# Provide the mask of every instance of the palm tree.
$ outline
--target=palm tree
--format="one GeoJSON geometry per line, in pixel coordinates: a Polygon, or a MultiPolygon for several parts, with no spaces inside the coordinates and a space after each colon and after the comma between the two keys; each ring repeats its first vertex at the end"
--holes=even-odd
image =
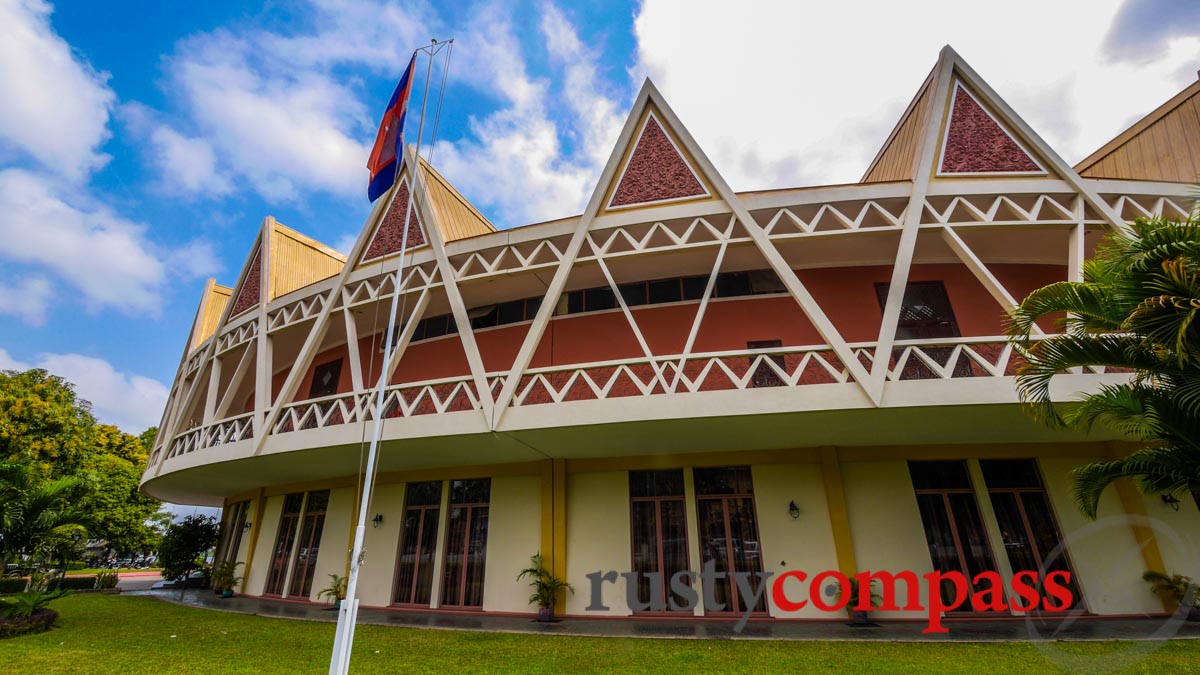
{"type": "Polygon", "coordinates": [[[0,560],[6,565],[18,555],[44,555],[52,552],[65,539],[77,533],[86,534],[92,520],[85,511],[75,506],[72,500],[80,479],[69,477],[46,481],[38,478],[23,465],[12,463],[0,463],[0,560]]]}
{"type": "Polygon", "coordinates": [[[1177,496],[1200,493],[1200,217],[1195,215],[1181,223],[1156,218],[1135,220],[1128,228],[1111,235],[1084,265],[1082,282],[1059,282],[1032,292],[1011,315],[1010,334],[1027,362],[1016,372],[1018,394],[1034,417],[1053,427],[1086,431],[1098,425],[1144,442],[1145,446],[1119,460],[1087,464],[1074,471],[1073,494],[1083,514],[1095,519],[1099,497],[1107,486],[1119,478],[1131,478],[1143,493],[1177,496]],[[1074,403],[1058,406],[1051,402],[1050,387],[1054,375],[1089,366],[1103,366],[1133,373],[1128,383],[1105,385],[1074,403]],[[1034,341],[1029,337],[1038,319],[1056,317],[1063,334],[1034,341]]]}

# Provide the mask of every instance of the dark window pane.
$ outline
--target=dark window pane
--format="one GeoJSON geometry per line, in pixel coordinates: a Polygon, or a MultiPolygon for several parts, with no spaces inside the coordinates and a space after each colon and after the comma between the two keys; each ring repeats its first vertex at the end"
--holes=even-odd
{"type": "Polygon", "coordinates": [[[483,307],[470,310],[469,315],[472,327],[477,329],[493,327],[497,325],[498,317],[498,313],[496,305],[483,307]]]}
{"type": "Polygon", "coordinates": [[[525,304],[525,320],[533,320],[541,306],[543,301],[543,297],[527,298],[525,304]]]}
{"type": "Polygon", "coordinates": [[[503,303],[498,306],[498,324],[502,325],[520,322],[525,320],[525,300],[517,300],[503,303]]]}
{"type": "Polygon", "coordinates": [[[697,495],[731,495],[735,494],[744,495],[753,493],[750,467],[723,467],[721,468],[698,468],[694,470],[695,488],[697,495]]]}
{"type": "Polygon", "coordinates": [[[326,490],[309,493],[308,503],[305,509],[306,513],[324,512],[327,508],[330,492],[326,490]]]}
{"type": "Polygon", "coordinates": [[[786,287],[773,270],[757,270],[749,273],[749,278],[752,291],[755,294],[759,294],[782,293],[786,292],[786,287]]]}
{"type": "Polygon", "coordinates": [[[684,484],[683,471],[679,469],[667,470],[630,471],[630,496],[636,498],[684,496],[684,484]]]}
{"type": "Polygon", "coordinates": [[[675,278],[652,281],[648,283],[649,302],[652,304],[675,302],[681,301],[682,297],[680,279],[675,278]]]}
{"type": "Polygon", "coordinates": [[[427,319],[426,338],[432,338],[439,337],[447,334],[447,315],[441,315],[427,319]]]}
{"type": "Polygon", "coordinates": [[[294,493],[286,496],[284,504],[283,512],[285,515],[294,514],[299,514],[303,504],[304,493],[294,493]]]}
{"type": "Polygon", "coordinates": [[[435,506],[440,504],[442,487],[442,481],[430,481],[424,482],[407,483],[406,489],[405,506],[435,506]]]}
{"type": "Polygon", "coordinates": [[[598,287],[585,290],[585,311],[589,312],[612,309],[617,306],[616,298],[611,288],[607,287],[598,287]]]}
{"type": "Polygon", "coordinates": [[[919,490],[934,489],[970,489],[971,485],[966,463],[965,461],[955,460],[953,461],[912,461],[908,463],[910,473],[915,489],[919,490]]]}
{"type": "Polygon", "coordinates": [[[647,304],[647,297],[646,284],[643,282],[625,284],[618,286],[622,297],[626,305],[631,307],[647,304]]]}
{"type": "Polygon", "coordinates": [[[310,385],[309,398],[316,398],[333,395],[337,392],[342,364],[341,358],[319,365],[315,367],[312,381],[310,385]]]}
{"type": "Polygon", "coordinates": [[[567,313],[570,314],[580,313],[584,311],[584,291],[573,291],[568,294],[567,301],[567,313]]]}
{"type": "Polygon", "coordinates": [[[1035,461],[1031,459],[1022,459],[1020,460],[981,460],[980,464],[987,488],[1042,488],[1035,461]]]}
{"type": "Polygon", "coordinates": [[[719,273],[716,284],[716,296],[724,298],[751,295],[752,291],[748,275],[742,272],[719,273]]]}
{"type": "MultiPolygon", "coordinates": [[[[941,281],[911,282],[906,287],[898,324],[897,339],[929,339],[955,337],[960,335],[946,290],[941,281]]],[[[885,307],[890,283],[876,283],[877,295],[881,308],[885,307]]]]}
{"type": "Polygon", "coordinates": [[[488,503],[490,499],[490,479],[461,480],[451,481],[450,504],[488,503]]]}
{"type": "MultiPolygon", "coordinates": [[[[427,320],[420,320],[415,327],[411,341],[418,341],[426,339],[427,335],[428,324],[427,320]]],[[[382,351],[382,342],[379,350],[382,351]]]]}
{"type": "Polygon", "coordinates": [[[698,300],[702,298],[708,282],[708,277],[704,276],[695,276],[691,277],[686,277],[682,279],[683,300],[698,300]]]}

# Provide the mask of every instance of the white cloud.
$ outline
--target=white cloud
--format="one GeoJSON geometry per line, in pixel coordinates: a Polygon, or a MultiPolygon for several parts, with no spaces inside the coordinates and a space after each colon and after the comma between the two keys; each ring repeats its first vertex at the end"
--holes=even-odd
{"type": "Polygon", "coordinates": [[[205,139],[185,136],[167,126],[159,126],[151,132],[151,140],[156,151],[158,167],[162,175],[171,177],[175,182],[174,188],[188,194],[203,194],[213,196],[223,196],[233,191],[233,185],[228,176],[218,170],[215,151],[211,143],[205,139]]]}
{"type": "Polygon", "coordinates": [[[79,396],[91,402],[94,414],[100,421],[116,425],[127,433],[137,434],[159,423],[168,396],[168,388],[160,382],[148,377],[116,369],[105,360],[79,354],[62,354],[46,353],[38,354],[29,362],[19,362],[0,347],[0,370],[26,370],[32,368],[44,369],[73,383],[79,396]]]}
{"type": "Polygon", "coordinates": [[[110,136],[106,125],[117,97],[107,85],[108,74],[95,72],[50,26],[51,5],[40,0],[8,0],[0,3],[0,148],[7,145],[29,155],[48,168],[74,181],[80,181],[91,171],[104,165],[110,158],[96,150],[110,136]]]}
{"type": "Polygon", "coordinates": [[[836,3],[779,3],[770,5],[691,2],[683,12],[677,2],[645,0],[634,22],[639,60],[633,72],[649,74],[700,144],[736,190],[857,181],[935,61],[940,48],[948,42],[1069,162],[1076,162],[1187,85],[1200,53],[1200,27],[1192,26],[1190,36],[1171,36],[1161,54],[1141,63],[1114,62],[1105,56],[1104,41],[1121,3],[1117,0],[1075,0],[1071,2],[1015,0],[998,9],[948,0],[922,3],[918,12],[910,3],[882,0],[836,3]]]}
{"type": "Polygon", "coordinates": [[[438,143],[434,162],[455,185],[477,203],[494,208],[501,225],[519,225],[573,214],[582,209],[616,138],[622,118],[616,112],[617,102],[594,77],[597,55],[583,48],[572,25],[556,8],[545,5],[539,33],[556,65],[564,71],[563,92],[555,91],[549,81],[531,77],[521,56],[521,46],[507,15],[495,7],[484,9],[469,27],[458,51],[469,55],[452,69],[477,87],[492,87],[505,103],[501,109],[483,118],[470,118],[467,136],[438,143]],[[550,109],[559,95],[567,102],[564,115],[550,109]],[[576,141],[572,152],[564,151],[563,138],[576,141]]]}
{"type": "Polygon", "coordinates": [[[48,306],[53,296],[53,285],[42,276],[32,276],[18,280],[12,285],[0,283],[0,315],[14,316],[32,326],[39,326],[45,323],[48,306]]]}
{"type": "Polygon", "coordinates": [[[156,315],[161,307],[163,287],[170,277],[191,278],[213,271],[216,265],[211,249],[203,243],[193,243],[172,251],[156,245],[147,238],[145,226],[124,219],[102,204],[68,200],[49,177],[20,169],[0,169],[0,242],[0,259],[38,265],[48,269],[77,288],[90,308],[113,307],[126,311],[145,311],[156,315]]]}

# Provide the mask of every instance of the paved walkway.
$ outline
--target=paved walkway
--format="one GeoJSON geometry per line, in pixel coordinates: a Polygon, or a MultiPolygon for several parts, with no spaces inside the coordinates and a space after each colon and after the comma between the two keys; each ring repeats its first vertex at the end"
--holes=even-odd
{"type": "MultiPolygon", "coordinates": [[[[611,637],[873,641],[931,641],[986,642],[1030,640],[1147,640],[1177,638],[1200,639],[1200,623],[1163,618],[1107,618],[1007,620],[946,620],[949,634],[922,635],[923,621],[884,621],[876,628],[856,628],[837,621],[750,621],[741,633],[733,632],[735,621],[713,620],[619,619],[567,618],[555,623],[539,623],[527,617],[363,608],[359,612],[359,623],[437,629],[611,637]]],[[[246,597],[220,598],[210,591],[186,591],[182,602],[178,590],[133,591],[127,595],[144,595],[179,604],[261,616],[333,622],[338,618],[331,606],[246,597]]]]}

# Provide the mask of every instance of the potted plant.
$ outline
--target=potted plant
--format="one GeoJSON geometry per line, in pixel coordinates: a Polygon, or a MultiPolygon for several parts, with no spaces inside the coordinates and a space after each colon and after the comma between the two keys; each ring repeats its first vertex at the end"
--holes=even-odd
{"type": "Polygon", "coordinates": [[[332,601],[334,610],[340,609],[340,605],[342,601],[346,597],[347,585],[347,578],[334,574],[330,574],[331,581],[329,586],[319,592],[317,596],[318,600],[324,597],[327,597],[332,601]]]}
{"type": "MultiPolygon", "coordinates": [[[[869,611],[856,609],[859,602],[859,593],[860,585],[857,576],[852,575],[847,577],[848,581],[850,599],[845,608],[853,626],[860,627],[877,626],[870,620],[869,611]]],[[[872,610],[882,606],[883,599],[878,589],[878,579],[872,579],[869,588],[869,605],[872,610]]],[[[835,597],[840,601],[843,590],[840,586],[835,597]]]]}
{"type": "Polygon", "coordinates": [[[517,581],[528,577],[534,592],[530,597],[529,602],[538,606],[539,610],[537,621],[542,622],[550,622],[554,620],[554,606],[556,598],[560,590],[565,589],[573,593],[573,587],[568,583],[554,576],[543,566],[540,552],[531,557],[530,567],[521,570],[517,577],[517,581]]]}
{"type": "Polygon", "coordinates": [[[1188,621],[1200,621],[1200,598],[1195,591],[1196,586],[1188,576],[1176,574],[1170,575],[1154,571],[1145,571],[1142,577],[1144,581],[1150,583],[1152,592],[1162,599],[1175,604],[1188,621]],[[1190,603],[1185,606],[1189,596],[1189,591],[1192,592],[1190,603]]]}
{"type": "Polygon", "coordinates": [[[214,564],[211,571],[211,582],[215,591],[223,597],[227,598],[233,596],[236,587],[243,578],[237,575],[237,569],[243,562],[226,561],[220,561],[214,564]]]}

